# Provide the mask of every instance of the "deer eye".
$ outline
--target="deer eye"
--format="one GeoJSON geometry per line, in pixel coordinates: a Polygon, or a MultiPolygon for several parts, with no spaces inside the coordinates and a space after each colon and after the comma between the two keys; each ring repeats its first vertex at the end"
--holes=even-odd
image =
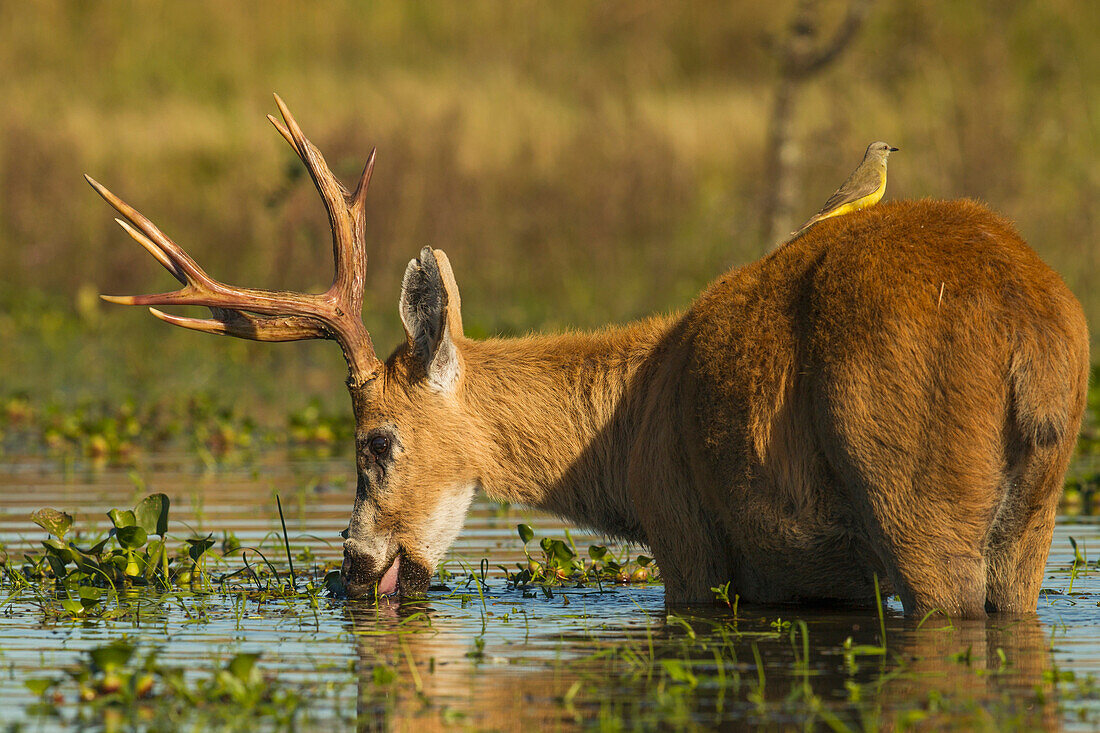
{"type": "Polygon", "coordinates": [[[391,443],[389,437],[382,435],[377,435],[370,439],[368,446],[372,454],[379,458],[383,458],[389,454],[391,443]]]}

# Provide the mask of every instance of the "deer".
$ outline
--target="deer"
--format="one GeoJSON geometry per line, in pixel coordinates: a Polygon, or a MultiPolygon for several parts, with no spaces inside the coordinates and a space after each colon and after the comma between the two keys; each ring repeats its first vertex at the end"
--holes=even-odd
{"type": "Polygon", "coordinates": [[[463,333],[460,293],[445,252],[425,246],[404,271],[398,310],[405,337],[384,362],[377,355],[362,317],[366,265],[365,198],[376,158],[372,149],[354,192],[344,188],[276,94],[281,120],[267,116],[307,168],[329,215],[335,265],[333,284],[320,295],[229,286],[214,279],[151,221],[87,175],[88,182],[120,215],[119,224],[182,284],[175,292],[102,298],[120,305],[209,307],[210,318],[185,317],[150,307],[152,315],[177,327],[259,341],[334,339],[343,351],[355,424],[356,491],[344,544],[341,572],[349,597],[420,597],[459,532],[475,493],[552,513],[607,536],[647,547],[659,565],[668,606],[714,603],[714,588],[726,584],[745,603],[869,606],[879,593],[899,596],[905,614],[982,618],[989,613],[1034,614],[1064,478],[1086,405],[1090,342],[1083,310],[1063,280],[1025,243],[1008,221],[974,200],[900,200],[826,220],[757,260],[723,273],[682,311],[597,330],[470,340],[463,333]]]}

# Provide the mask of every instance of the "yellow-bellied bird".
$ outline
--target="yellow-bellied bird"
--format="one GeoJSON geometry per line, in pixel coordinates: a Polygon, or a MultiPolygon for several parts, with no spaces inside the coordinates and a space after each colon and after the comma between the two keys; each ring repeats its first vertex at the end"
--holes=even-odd
{"type": "Polygon", "coordinates": [[[838,190],[828,199],[820,211],[808,220],[798,231],[800,232],[820,220],[850,213],[875,204],[881,199],[885,192],[887,180],[887,159],[890,153],[900,150],[884,142],[879,141],[869,144],[861,163],[838,190]]]}

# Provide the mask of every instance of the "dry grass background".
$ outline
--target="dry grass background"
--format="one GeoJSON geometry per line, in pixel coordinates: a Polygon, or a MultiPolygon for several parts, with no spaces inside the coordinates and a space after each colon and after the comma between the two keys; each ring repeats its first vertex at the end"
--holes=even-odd
{"type": "MultiPolygon", "coordinates": [[[[282,407],[317,394],[341,401],[339,355],[335,346],[246,344],[175,331],[134,310],[100,307],[93,293],[163,289],[175,282],[114,225],[110,212],[80,178],[87,170],[156,221],[217,277],[242,284],[296,289],[325,287],[332,275],[324,210],[295,157],[264,119],[278,90],[337,172],[352,181],[372,145],[380,151],[369,203],[370,266],[365,319],[381,349],[399,339],[396,300],[403,265],[426,243],[447,250],[457,271],[468,330],[476,335],[591,326],[684,306],[712,277],[767,250],[759,232],[765,131],[777,70],[772,48],[795,2],[464,2],[95,3],[48,1],[0,4],[0,337],[9,346],[0,356],[2,387],[50,398],[207,389],[282,407]]],[[[1100,317],[1096,203],[1100,180],[1100,6],[1087,0],[879,1],[849,51],[801,95],[796,128],[807,155],[799,179],[808,216],[855,166],[868,140],[885,139],[902,148],[891,160],[889,198],[975,196],[1014,219],[1029,242],[1068,280],[1094,322],[1100,317]]]]}

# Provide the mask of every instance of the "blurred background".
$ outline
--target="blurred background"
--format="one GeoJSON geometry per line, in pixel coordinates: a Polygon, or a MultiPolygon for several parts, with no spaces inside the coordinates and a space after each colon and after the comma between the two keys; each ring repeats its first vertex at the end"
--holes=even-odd
{"type": "Polygon", "coordinates": [[[768,251],[775,240],[814,212],[857,164],[868,142],[881,138],[902,149],[891,157],[888,199],[975,197],[1014,220],[1025,238],[1068,281],[1094,323],[1100,321],[1097,235],[1100,230],[1100,4],[1086,0],[880,0],[737,2],[581,1],[224,3],[211,0],[165,3],[42,0],[0,6],[0,342],[0,390],[46,401],[202,392],[277,411],[315,398],[343,408],[345,369],[335,344],[257,344],[184,332],[159,323],[142,311],[99,303],[96,293],[152,292],[174,288],[176,282],[112,222],[112,211],[82,181],[86,171],[145,213],[220,280],[259,287],[322,290],[331,281],[331,247],[325,211],[298,159],[263,117],[276,111],[270,92],[278,91],[336,173],[352,184],[372,146],[379,149],[368,209],[369,268],[364,319],[383,353],[401,338],[396,304],[403,267],[426,243],[449,252],[462,293],[467,333],[476,336],[592,326],[685,307],[711,279],[768,251]]]}

